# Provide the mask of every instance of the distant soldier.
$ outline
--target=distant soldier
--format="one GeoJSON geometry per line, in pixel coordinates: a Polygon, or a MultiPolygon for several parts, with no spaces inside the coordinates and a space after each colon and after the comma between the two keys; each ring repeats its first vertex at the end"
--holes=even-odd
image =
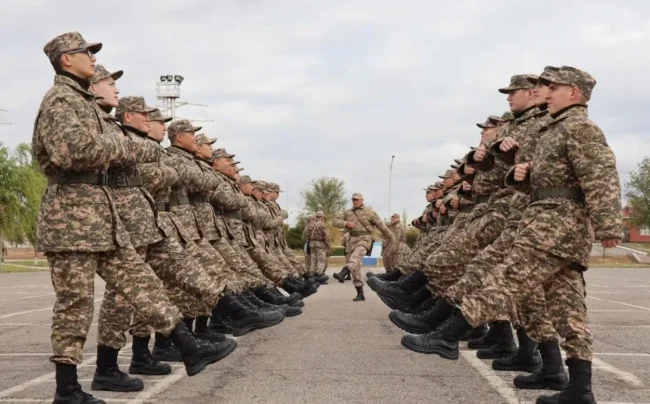
{"type": "Polygon", "coordinates": [[[348,210],[344,213],[342,218],[333,219],[333,226],[340,228],[345,228],[350,235],[350,239],[346,246],[346,257],[347,265],[338,273],[333,275],[339,282],[343,283],[347,274],[351,274],[354,285],[357,291],[357,295],[353,301],[365,301],[360,271],[362,263],[362,259],[372,246],[372,231],[376,228],[381,232],[386,241],[392,243],[396,242],[394,236],[375,211],[364,206],[364,202],[363,195],[359,193],[353,193],[352,198],[353,208],[348,210]]]}
{"type": "Polygon", "coordinates": [[[310,264],[311,255],[311,251],[306,247],[309,242],[309,235],[313,227],[315,216],[308,216],[306,219],[306,223],[302,233],[302,237],[305,242],[305,264],[307,268],[311,268],[311,262],[310,264]]]}
{"type": "Polygon", "coordinates": [[[391,246],[390,242],[386,242],[382,250],[382,254],[384,261],[384,266],[387,272],[391,272],[402,266],[406,254],[410,253],[410,248],[407,246],[404,226],[401,222],[399,214],[396,213],[391,216],[391,221],[388,226],[395,237],[396,246],[391,246]]]}
{"type": "Polygon", "coordinates": [[[322,275],[327,267],[327,261],[331,248],[329,238],[329,231],[325,222],[325,217],[322,211],[318,211],[315,216],[315,219],[309,233],[308,237],[311,253],[309,273],[322,275]]]}
{"type": "Polygon", "coordinates": [[[196,342],[185,327],[178,309],[169,301],[162,283],[138,255],[115,211],[115,205],[108,187],[106,170],[110,163],[132,163],[137,161],[141,147],[117,131],[107,132],[105,122],[98,118],[103,114],[89,90],[89,80],[95,73],[95,55],[102,47],[102,43],[87,43],[79,32],[70,32],[56,37],[45,45],[44,50],[56,73],[54,84],[42,101],[35,123],[32,144],[34,157],[48,179],[48,187],[42,200],[38,220],[39,247],[47,256],[56,298],[52,323],[52,343],[54,354],[50,359],[56,366],[56,391],[54,403],[74,403],[97,404],[104,403],[83,391],[77,379],[77,366],[82,360],[82,353],[94,312],[94,279],[96,273],[127,299],[152,327],[171,338],[180,350],[189,374],[199,373],[207,364],[199,354],[196,342]]]}

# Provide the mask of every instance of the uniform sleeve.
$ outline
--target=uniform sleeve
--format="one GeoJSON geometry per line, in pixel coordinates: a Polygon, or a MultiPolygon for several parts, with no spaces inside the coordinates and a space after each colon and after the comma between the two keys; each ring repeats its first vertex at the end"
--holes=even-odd
{"type": "Polygon", "coordinates": [[[395,227],[394,232],[395,238],[397,242],[404,242],[405,240],[405,234],[404,227],[400,224],[399,224],[395,227]]]}
{"type": "Polygon", "coordinates": [[[135,152],[138,163],[150,163],[159,161],[161,154],[161,150],[160,146],[153,142],[145,139],[140,139],[135,136],[129,134],[124,140],[128,143],[130,148],[135,152]]]}
{"type": "Polygon", "coordinates": [[[621,197],[620,183],[616,166],[616,160],[614,154],[606,141],[604,134],[596,127],[590,124],[584,124],[573,130],[569,131],[567,142],[567,151],[569,160],[579,181],[584,194],[596,240],[622,238],[622,222],[620,201],[621,197]]]}
{"type": "Polygon", "coordinates": [[[490,150],[493,156],[502,160],[509,165],[513,165],[515,162],[515,158],[518,148],[514,148],[507,152],[503,152],[499,149],[504,139],[498,139],[491,145],[490,150]]]}
{"type": "Polygon", "coordinates": [[[385,239],[391,243],[395,243],[395,237],[391,231],[381,219],[376,212],[373,212],[370,218],[371,224],[377,228],[382,234],[385,239]]]}
{"type": "Polygon", "coordinates": [[[197,163],[193,162],[191,163],[195,165],[191,169],[191,173],[187,186],[188,193],[195,193],[208,194],[216,190],[219,185],[219,183],[217,179],[212,173],[204,171],[199,167],[197,163]]]}
{"type": "Polygon", "coordinates": [[[345,228],[347,223],[348,222],[344,220],[344,216],[342,215],[334,218],[333,217],[332,223],[333,227],[338,228],[345,228]]]}
{"type": "Polygon", "coordinates": [[[130,147],[130,143],[123,141],[122,137],[115,134],[106,134],[88,131],[86,127],[81,123],[73,107],[63,99],[55,99],[49,107],[42,110],[37,123],[38,138],[47,152],[50,161],[63,171],[90,171],[97,168],[102,168],[112,162],[122,161],[136,163],[136,155],[130,147]]]}
{"type": "Polygon", "coordinates": [[[215,178],[220,184],[209,193],[210,202],[225,210],[232,211],[244,208],[248,202],[246,196],[237,192],[229,185],[215,176],[215,178]]]}
{"type": "Polygon", "coordinates": [[[328,224],[323,224],[322,228],[323,238],[324,241],[326,245],[326,249],[329,251],[331,248],[329,233],[329,229],[327,225],[328,224]]]}
{"type": "Polygon", "coordinates": [[[470,151],[465,157],[465,161],[469,164],[473,166],[477,169],[481,171],[489,171],[494,167],[495,163],[494,159],[495,159],[494,155],[488,146],[486,154],[484,158],[481,162],[474,161],[474,156],[475,150],[470,151]]]}
{"type": "Polygon", "coordinates": [[[179,178],[178,172],[171,167],[158,163],[148,163],[146,164],[139,164],[138,168],[145,187],[151,194],[156,194],[161,190],[171,186],[177,182],[179,178]]]}

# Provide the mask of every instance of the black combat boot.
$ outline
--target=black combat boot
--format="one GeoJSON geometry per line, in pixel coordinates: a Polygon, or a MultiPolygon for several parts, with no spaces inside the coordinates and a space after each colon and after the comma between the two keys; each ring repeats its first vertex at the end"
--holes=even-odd
{"type": "Polygon", "coordinates": [[[387,271],[383,273],[375,274],[374,272],[370,271],[367,272],[366,275],[367,278],[376,277],[380,279],[381,280],[390,282],[399,280],[399,279],[402,275],[402,273],[398,270],[400,269],[396,269],[392,271],[387,271]]]}
{"type": "Polygon", "coordinates": [[[518,327],[516,331],[519,344],[516,354],[504,359],[498,358],[492,362],[492,368],[496,370],[507,371],[521,371],[531,373],[537,372],[542,367],[542,359],[537,350],[537,344],[528,336],[523,328],[518,327]]]}
{"type": "Polygon", "coordinates": [[[129,392],[140,391],[144,389],[144,382],[140,379],[131,377],[119,369],[117,361],[119,350],[107,346],[99,345],[97,348],[97,365],[91,386],[91,390],[97,390],[121,392],[129,392]]]}
{"type": "Polygon", "coordinates": [[[267,303],[257,297],[252,291],[247,291],[242,294],[253,306],[258,308],[263,311],[277,311],[286,317],[293,317],[302,314],[302,310],[299,308],[290,306],[285,304],[281,305],[275,305],[267,303]]]}
{"type": "Polygon", "coordinates": [[[222,342],[226,339],[226,335],[212,330],[208,326],[209,316],[197,316],[195,322],[195,326],[193,334],[195,338],[208,341],[215,342],[222,342]]]}
{"type": "Polygon", "coordinates": [[[349,277],[350,273],[351,273],[350,269],[346,266],[344,266],[340,272],[332,274],[334,275],[332,276],[340,282],[340,283],[344,283],[347,277],[349,277]]]}
{"type": "Polygon", "coordinates": [[[253,291],[256,296],[267,303],[278,305],[283,304],[288,304],[286,298],[281,294],[278,296],[272,293],[269,288],[263,287],[259,287],[253,291]]]}
{"type": "Polygon", "coordinates": [[[490,323],[490,326],[488,330],[486,335],[477,339],[470,339],[467,345],[469,349],[477,350],[482,349],[487,349],[497,344],[498,340],[498,333],[499,329],[494,327],[494,323],[490,323]]]}
{"type": "Polygon", "coordinates": [[[132,346],[133,355],[129,369],[129,374],[154,375],[165,375],[170,374],[172,370],[170,365],[159,361],[152,356],[148,346],[150,340],[150,336],[144,337],[140,337],[134,336],[132,346]]]}
{"type": "Polygon", "coordinates": [[[459,356],[459,337],[472,328],[472,327],[465,319],[460,310],[454,309],[452,313],[444,323],[435,331],[431,333],[422,335],[414,335],[410,334],[403,337],[401,341],[402,345],[408,349],[419,353],[432,354],[436,354],[443,358],[456,360],[459,356]]]}
{"type": "Polygon", "coordinates": [[[481,359],[489,359],[506,358],[517,353],[517,347],[515,343],[510,322],[506,321],[499,321],[492,325],[497,338],[497,343],[493,346],[487,349],[482,349],[477,351],[477,357],[481,359]]]}
{"type": "Polygon", "coordinates": [[[266,312],[254,311],[248,308],[231,295],[225,294],[219,301],[212,314],[212,321],[221,317],[226,317],[229,321],[230,330],[234,336],[240,336],[257,329],[261,329],[276,325],[283,321],[284,317],[282,314],[276,311],[266,312]]]}
{"type": "Polygon", "coordinates": [[[411,299],[407,308],[407,313],[415,313],[420,308],[423,303],[432,297],[431,293],[427,287],[422,287],[413,295],[411,299]]]}
{"type": "Polygon", "coordinates": [[[467,332],[467,333],[460,337],[460,341],[466,341],[475,340],[481,338],[482,338],[488,333],[488,329],[487,325],[482,325],[480,326],[475,328],[467,332]]]}
{"type": "Polygon", "coordinates": [[[433,297],[428,299],[417,308],[413,310],[414,311],[410,314],[420,314],[426,311],[431,309],[437,304],[438,298],[433,297]]]}
{"type": "Polygon", "coordinates": [[[275,286],[271,288],[265,288],[265,290],[270,292],[270,294],[278,298],[284,304],[290,305],[294,307],[304,307],[305,303],[301,300],[302,296],[298,293],[291,293],[288,297],[283,295],[275,286]]]}
{"type": "Polygon", "coordinates": [[[444,299],[439,299],[434,307],[420,314],[415,314],[405,313],[394,309],[389,315],[389,319],[400,328],[410,333],[419,334],[426,334],[432,332],[442,324],[453,313],[454,306],[450,304],[444,299]]]}
{"type": "Polygon", "coordinates": [[[283,283],[282,287],[289,293],[298,293],[303,298],[307,297],[317,292],[317,285],[312,285],[310,286],[304,283],[290,277],[287,277],[283,283]]]}
{"type": "Polygon", "coordinates": [[[314,275],[314,278],[322,285],[328,284],[329,276],[323,273],[323,274],[318,275],[314,275]]]}
{"type": "Polygon", "coordinates": [[[426,285],[428,281],[424,273],[420,271],[416,271],[407,277],[400,278],[399,282],[384,282],[376,277],[368,279],[367,283],[370,288],[376,292],[381,300],[392,309],[403,311],[407,310],[410,301],[412,297],[418,290],[426,285]]]}
{"type": "Polygon", "coordinates": [[[357,286],[356,285],[357,295],[353,300],[354,301],[365,301],[363,286],[357,286]]]}
{"type": "Polygon", "coordinates": [[[185,317],[187,318],[183,318],[183,322],[184,322],[186,327],[189,332],[193,333],[194,329],[194,322],[195,318],[189,318],[185,317]]]}
{"type": "Polygon", "coordinates": [[[77,371],[76,365],[57,363],[55,363],[56,375],[56,390],[53,404],[106,404],[104,400],[97,399],[82,390],[81,386],[78,382],[77,371]]]}
{"type": "Polygon", "coordinates": [[[216,362],[230,353],[236,348],[236,342],[230,339],[218,344],[201,344],[196,341],[191,333],[187,328],[184,322],[180,321],[176,326],[169,336],[170,339],[181,353],[188,376],[193,376],[203,371],[208,365],[216,362]]]}
{"type": "Polygon", "coordinates": [[[176,347],[172,343],[169,338],[160,333],[156,332],[155,335],[154,347],[152,355],[157,360],[167,362],[182,362],[182,357],[180,353],[176,347]]]}
{"type": "Polygon", "coordinates": [[[570,358],[565,361],[569,369],[569,381],[566,390],[552,396],[541,396],[536,400],[536,404],[596,404],[592,389],[592,362],[584,360],[570,358]]]}
{"type": "Polygon", "coordinates": [[[542,368],[536,373],[529,375],[520,375],[515,377],[514,382],[515,387],[522,389],[554,390],[558,391],[562,391],[566,389],[568,385],[568,377],[564,369],[559,345],[557,340],[545,341],[539,344],[539,349],[542,359],[542,368]]]}

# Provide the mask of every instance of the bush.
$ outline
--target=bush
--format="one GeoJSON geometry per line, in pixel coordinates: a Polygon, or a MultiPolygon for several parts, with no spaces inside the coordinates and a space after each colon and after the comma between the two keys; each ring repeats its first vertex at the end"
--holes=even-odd
{"type": "Polygon", "coordinates": [[[336,246],[334,247],[333,248],[332,255],[330,256],[345,256],[345,248],[341,246],[336,246]]]}

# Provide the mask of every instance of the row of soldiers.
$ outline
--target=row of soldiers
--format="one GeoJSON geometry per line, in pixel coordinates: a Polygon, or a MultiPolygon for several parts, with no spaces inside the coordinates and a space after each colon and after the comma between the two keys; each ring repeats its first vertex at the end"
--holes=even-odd
{"type": "Polygon", "coordinates": [[[480,144],[472,149],[426,191],[427,208],[413,223],[422,233],[417,245],[396,270],[379,275],[369,274],[368,284],[392,310],[389,320],[410,334],[401,339],[402,346],[412,351],[454,359],[459,358],[459,341],[466,340],[480,359],[493,359],[492,368],[501,371],[519,371],[531,373],[514,377],[514,385],[521,389],[552,389],[560,393],[539,396],[537,404],[591,404],[596,402],[591,388],[593,341],[587,318],[585,279],[593,240],[598,240],[604,248],[615,248],[621,240],[620,189],[615,157],[599,127],[588,118],[587,108],[596,80],[586,72],[570,66],[547,66],[540,75],[523,74],[512,76],[509,86],[499,89],[507,97],[512,115],[492,116],[478,126],[481,130],[480,144]],[[568,376],[563,365],[559,342],[567,356],[568,376]]]}
{"type": "Polygon", "coordinates": [[[39,246],[47,256],[56,297],[51,337],[56,374],[55,404],[92,404],[105,403],[82,390],[76,374],[93,315],[95,273],[107,281],[98,321],[97,365],[91,389],[113,391],[138,391],[144,389],[144,381],[121,371],[116,358],[127,342],[126,333],[133,335],[130,374],[163,375],[172,372],[166,361],[182,361],[190,377],[233,352],[238,343],[225,335],[241,336],[251,331],[277,325],[286,317],[300,315],[304,298],[315,293],[328,277],[301,264],[287,246],[282,227],[287,215],[276,202],[281,191],[279,185],[240,175],[234,156],[222,148],[212,150],[215,139],[209,139],[187,120],[172,121],[157,109],[148,106],[142,97],[120,97],[116,83],[124,72],[111,72],[95,62],[102,43],[87,43],[77,31],[58,36],[46,44],[44,50],[56,73],[54,83],[43,99],[36,119],[32,143],[34,157],[49,181],[38,216],[39,246]],[[172,146],[167,148],[160,147],[166,133],[172,146]],[[151,332],[156,332],[153,353],[149,348],[151,332]]]}

